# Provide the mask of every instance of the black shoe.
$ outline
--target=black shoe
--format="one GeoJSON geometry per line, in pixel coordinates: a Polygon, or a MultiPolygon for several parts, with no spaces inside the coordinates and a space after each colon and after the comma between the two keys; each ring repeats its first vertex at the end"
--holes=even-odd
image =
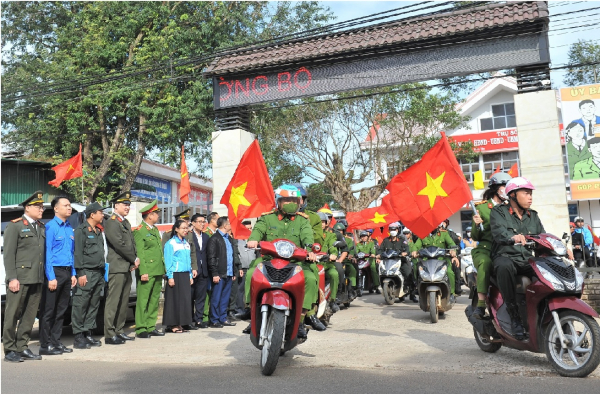
{"type": "Polygon", "coordinates": [[[251,317],[251,312],[250,308],[245,308],[244,312],[235,314],[235,317],[240,320],[249,320],[251,317]]]}
{"type": "Polygon", "coordinates": [[[462,295],[463,293],[463,292],[462,288],[457,286],[455,290],[455,294],[458,296],[462,295]]]}
{"type": "Polygon", "coordinates": [[[59,349],[64,353],[72,353],[73,351],[73,349],[69,348],[67,348],[64,344],[60,343],[59,344],[59,345],[55,347],[59,349]]]}
{"type": "Polygon", "coordinates": [[[196,330],[200,329],[194,324],[190,324],[192,325],[185,325],[181,327],[185,330],[191,331],[189,330],[196,330]]]}
{"type": "Polygon", "coordinates": [[[219,323],[212,323],[212,321],[209,325],[210,328],[223,328],[223,324],[219,323]]]}
{"type": "Polygon", "coordinates": [[[251,332],[251,324],[247,324],[249,325],[241,332],[245,334],[250,334],[251,332]]]}
{"type": "Polygon", "coordinates": [[[303,339],[307,339],[307,331],[305,325],[302,323],[299,324],[297,338],[303,339]]]}
{"type": "Polygon", "coordinates": [[[22,357],[21,357],[19,353],[12,351],[11,351],[7,353],[6,352],[4,360],[8,362],[22,362],[24,361],[22,357]]]}
{"type": "Polygon", "coordinates": [[[330,307],[333,313],[339,312],[341,310],[335,301],[331,301],[330,303],[330,307]]]}
{"type": "Polygon", "coordinates": [[[519,312],[518,306],[514,304],[510,305],[507,305],[507,310],[511,319],[511,330],[514,338],[520,341],[526,339],[525,332],[521,319],[519,312]]]}
{"type": "Polygon", "coordinates": [[[373,288],[372,290],[371,288],[369,291],[369,294],[373,294],[374,292],[373,288]]]}
{"type": "Polygon", "coordinates": [[[485,314],[486,312],[486,308],[484,307],[479,307],[479,306],[474,309],[473,314],[472,316],[480,320],[484,319],[485,314]]]}
{"type": "Polygon", "coordinates": [[[419,301],[416,295],[411,293],[410,297],[408,298],[414,303],[418,303],[419,301]]]}
{"type": "Polygon", "coordinates": [[[42,360],[42,357],[39,355],[34,354],[30,349],[23,350],[25,351],[20,352],[20,356],[25,360],[42,360]]]}
{"type": "Polygon", "coordinates": [[[39,352],[40,355],[59,355],[63,354],[62,350],[54,346],[50,345],[47,347],[40,347],[39,352]]]}
{"type": "Polygon", "coordinates": [[[83,333],[82,333],[75,334],[75,337],[73,347],[76,349],[90,349],[91,345],[88,340],[84,337],[83,333]]]}
{"type": "Polygon", "coordinates": [[[86,332],[84,334],[85,339],[89,342],[92,347],[99,347],[102,345],[100,341],[93,338],[90,331],[86,332]]]}
{"type": "MultiPolygon", "coordinates": [[[[118,345],[125,344],[126,341],[124,340],[119,336],[115,335],[115,336],[109,338],[105,338],[105,344],[118,345]]],[[[88,344],[89,346],[89,343],[88,344]]]]}
{"type": "Polygon", "coordinates": [[[312,316],[308,317],[309,323],[312,328],[318,331],[324,331],[327,329],[326,328],[322,323],[316,316],[317,315],[310,315],[312,316]]]}
{"type": "Polygon", "coordinates": [[[227,319],[230,321],[238,321],[241,320],[237,317],[235,312],[229,312],[227,316],[227,319]]]}
{"type": "Polygon", "coordinates": [[[149,332],[141,332],[137,334],[136,333],[136,337],[145,339],[150,338],[151,338],[152,334],[149,332]]]}
{"type": "Polygon", "coordinates": [[[208,328],[208,323],[206,322],[196,322],[195,325],[197,328],[203,329],[208,328]]]}
{"type": "Polygon", "coordinates": [[[381,292],[378,287],[376,290],[375,288],[375,293],[377,294],[381,294],[381,292]]]}
{"type": "Polygon", "coordinates": [[[223,327],[224,326],[236,326],[236,323],[232,323],[231,321],[227,320],[226,321],[221,323],[223,327]]]}
{"type": "Polygon", "coordinates": [[[165,336],[165,333],[157,330],[157,329],[152,330],[154,331],[147,332],[152,336],[158,336],[160,337],[165,336]]]}
{"type": "Polygon", "coordinates": [[[398,302],[399,302],[401,303],[405,301],[405,296],[401,296],[403,297],[399,297],[398,302]]]}
{"type": "Polygon", "coordinates": [[[135,340],[135,337],[129,336],[124,333],[122,333],[117,335],[118,337],[125,341],[131,341],[135,340]]]}

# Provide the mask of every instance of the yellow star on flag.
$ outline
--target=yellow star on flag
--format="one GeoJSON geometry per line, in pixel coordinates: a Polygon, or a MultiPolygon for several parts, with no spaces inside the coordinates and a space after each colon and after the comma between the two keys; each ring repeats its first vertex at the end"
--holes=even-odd
{"type": "Polygon", "coordinates": [[[442,187],[442,183],[445,175],[445,171],[437,178],[433,179],[427,171],[426,175],[427,179],[427,186],[418,192],[418,195],[424,195],[428,196],[429,200],[430,208],[433,208],[435,203],[436,197],[447,197],[448,195],[442,187]]]}
{"type": "Polygon", "coordinates": [[[368,220],[372,221],[377,224],[378,223],[386,223],[385,216],[389,215],[387,214],[380,214],[377,212],[375,212],[374,217],[374,218],[368,220]]]}
{"type": "Polygon", "coordinates": [[[237,187],[232,187],[229,202],[232,206],[235,214],[237,216],[238,207],[241,205],[246,206],[251,206],[250,202],[246,199],[244,195],[248,182],[246,182],[241,185],[237,187]]]}
{"type": "Polygon", "coordinates": [[[183,174],[181,176],[182,179],[187,176],[188,173],[187,172],[183,174]]]}
{"type": "Polygon", "coordinates": [[[67,169],[66,173],[68,173],[72,170],[76,170],[75,169],[72,165],[73,164],[70,164],[68,169],[67,169]]]}

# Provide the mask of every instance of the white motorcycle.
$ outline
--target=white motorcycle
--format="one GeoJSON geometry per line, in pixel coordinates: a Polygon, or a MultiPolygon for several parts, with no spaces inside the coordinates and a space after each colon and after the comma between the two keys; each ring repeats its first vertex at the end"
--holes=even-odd
{"type": "Polygon", "coordinates": [[[473,263],[473,259],[471,253],[474,248],[470,247],[465,247],[461,252],[461,279],[462,285],[466,285],[470,290],[475,284],[477,271],[473,263]]]}

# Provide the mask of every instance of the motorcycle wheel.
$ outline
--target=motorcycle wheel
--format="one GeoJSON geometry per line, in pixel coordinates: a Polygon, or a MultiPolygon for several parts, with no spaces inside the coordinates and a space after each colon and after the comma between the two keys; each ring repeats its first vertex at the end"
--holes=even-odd
{"type": "Polygon", "coordinates": [[[600,362],[600,328],[594,319],[577,311],[567,310],[559,313],[559,318],[565,337],[573,343],[566,349],[563,349],[560,344],[559,335],[553,320],[547,327],[545,337],[547,338],[546,355],[552,366],[561,376],[570,377],[585,377],[595,370],[598,366],[600,362]]]}
{"type": "Polygon", "coordinates": [[[267,337],[264,342],[261,353],[261,371],[263,375],[268,376],[272,374],[275,370],[278,362],[283,341],[283,336],[285,325],[285,316],[284,312],[273,308],[268,318],[266,330],[267,337]]]}
{"type": "Polygon", "coordinates": [[[429,292],[429,310],[432,324],[433,323],[437,323],[439,318],[438,314],[437,303],[437,296],[436,292],[431,291],[433,292],[429,292]]]}
{"type": "Polygon", "coordinates": [[[480,348],[483,351],[489,353],[494,353],[498,351],[502,346],[502,343],[498,342],[491,342],[487,339],[482,337],[480,333],[474,328],[473,329],[475,340],[477,344],[480,348]]]}
{"type": "Polygon", "coordinates": [[[388,305],[393,305],[395,300],[394,291],[394,283],[392,282],[384,282],[383,285],[383,294],[385,302],[388,305]]]}

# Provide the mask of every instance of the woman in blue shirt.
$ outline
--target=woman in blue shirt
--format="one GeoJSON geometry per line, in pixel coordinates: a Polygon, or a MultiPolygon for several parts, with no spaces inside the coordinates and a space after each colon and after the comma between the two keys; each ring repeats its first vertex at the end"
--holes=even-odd
{"type": "Polygon", "coordinates": [[[166,332],[178,333],[189,332],[181,327],[192,324],[191,296],[192,272],[191,264],[190,245],[185,239],[189,229],[187,221],[178,219],[173,226],[170,240],[164,245],[164,254],[166,273],[168,281],[168,285],[165,289],[165,296],[163,316],[163,324],[166,325],[166,332]]]}

